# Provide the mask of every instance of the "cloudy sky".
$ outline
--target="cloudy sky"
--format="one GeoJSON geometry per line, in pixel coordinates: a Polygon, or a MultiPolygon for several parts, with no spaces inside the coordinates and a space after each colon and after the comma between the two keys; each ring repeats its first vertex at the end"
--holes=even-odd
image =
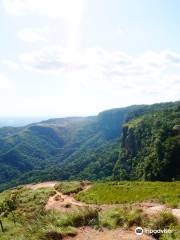
{"type": "Polygon", "coordinates": [[[180,1],[176,0],[0,0],[0,117],[10,116],[19,117],[53,117],[96,114],[102,110],[136,104],[147,104],[159,102],[180,100],[180,1]]]}

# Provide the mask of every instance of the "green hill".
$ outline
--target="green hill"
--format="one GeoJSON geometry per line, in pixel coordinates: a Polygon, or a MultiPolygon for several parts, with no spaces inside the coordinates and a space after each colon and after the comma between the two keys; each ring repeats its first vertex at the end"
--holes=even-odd
{"type": "Polygon", "coordinates": [[[92,180],[103,179],[118,179],[122,180],[132,179],[155,180],[168,180],[180,178],[180,153],[180,137],[178,127],[180,124],[180,101],[173,103],[165,103],[150,105],[133,106],[105,111],[96,116],[90,117],[81,117],[53,119],[17,128],[9,127],[0,128],[0,190],[19,184],[36,181],[76,179],[88,179],[92,180]]]}

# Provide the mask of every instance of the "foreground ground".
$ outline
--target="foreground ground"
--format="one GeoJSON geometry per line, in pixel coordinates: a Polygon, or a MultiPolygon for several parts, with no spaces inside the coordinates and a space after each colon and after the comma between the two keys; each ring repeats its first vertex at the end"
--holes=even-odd
{"type": "Polygon", "coordinates": [[[180,182],[164,183],[158,182],[154,183],[150,182],[120,182],[98,183],[91,184],[90,182],[48,182],[36,184],[28,185],[4,192],[0,194],[0,213],[4,232],[0,232],[0,239],[5,240],[13,239],[14,240],[23,240],[27,239],[32,240],[60,240],[58,239],[75,240],[124,240],[144,240],[161,239],[165,240],[176,239],[180,239],[179,231],[180,213],[180,182]],[[168,234],[156,234],[137,236],[134,229],[139,226],[149,229],[168,229],[172,232],[168,234]],[[1,206],[5,203],[7,203],[7,199],[12,199],[14,207],[8,210],[8,214],[4,214],[1,206]]]}

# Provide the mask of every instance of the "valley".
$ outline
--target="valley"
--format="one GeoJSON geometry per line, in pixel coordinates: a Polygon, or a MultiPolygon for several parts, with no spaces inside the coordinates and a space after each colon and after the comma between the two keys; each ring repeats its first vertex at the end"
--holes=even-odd
{"type": "Polygon", "coordinates": [[[28,125],[24,127],[6,127],[0,128],[0,190],[26,183],[47,181],[64,180],[125,180],[165,181],[180,180],[180,134],[179,130],[180,122],[180,102],[171,102],[151,105],[137,105],[124,108],[120,108],[104,111],[96,116],[88,117],[80,117],[53,119],[28,125]]]}

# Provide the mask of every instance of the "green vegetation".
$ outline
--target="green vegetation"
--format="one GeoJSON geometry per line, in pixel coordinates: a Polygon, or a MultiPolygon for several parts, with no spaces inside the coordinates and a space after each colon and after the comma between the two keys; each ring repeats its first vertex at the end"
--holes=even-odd
{"type": "Polygon", "coordinates": [[[42,212],[44,213],[40,215],[39,214],[37,219],[29,225],[28,226],[26,231],[25,236],[30,237],[27,239],[33,239],[37,240],[41,239],[45,240],[54,239],[53,237],[55,236],[60,237],[56,239],[60,239],[66,236],[73,236],[77,234],[77,227],[88,225],[91,220],[92,219],[97,217],[97,212],[92,208],[90,208],[86,207],[88,208],[83,208],[79,210],[75,210],[72,212],[61,213],[61,212],[54,211],[42,212]]]}
{"type": "Polygon", "coordinates": [[[130,180],[165,181],[180,180],[180,131],[178,126],[180,125],[180,102],[165,103],[150,105],[145,105],[133,106],[105,111],[94,117],[52,119],[42,122],[29,125],[25,127],[15,128],[10,127],[0,128],[0,191],[15,186],[26,183],[54,180],[81,180],[86,179],[95,181],[98,180],[130,180]]]}
{"type": "Polygon", "coordinates": [[[84,192],[79,193],[76,198],[81,201],[88,203],[103,204],[114,204],[133,203],[145,201],[157,201],[170,206],[175,207],[180,207],[180,182],[129,182],[126,181],[122,182],[117,182],[99,183],[95,183],[92,188],[84,192]]]}
{"type": "MultiPolygon", "coordinates": [[[[169,234],[168,239],[178,239],[178,231],[180,231],[180,227],[178,223],[177,218],[170,212],[161,212],[159,216],[152,221],[150,225],[151,229],[171,229],[173,233],[169,234]]],[[[153,236],[158,239],[166,239],[166,234],[164,234],[154,233],[153,236]]]]}
{"type": "MultiPolygon", "coordinates": [[[[24,187],[20,187],[0,193],[0,206],[7,206],[5,212],[9,214],[0,214],[0,217],[3,227],[0,231],[0,239],[5,240],[13,239],[14,240],[47,240],[62,239],[67,236],[76,236],[78,227],[89,226],[99,230],[103,228],[113,229],[117,228],[130,229],[136,226],[140,226],[152,229],[173,229],[172,234],[167,235],[173,239],[178,239],[178,232],[173,231],[179,229],[177,219],[169,212],[163,212],[155,218],[151,218],[145,214],[137,205],[129,203],[138,203],[145,200],[149,200],[163,201],[168,204],[173,205],[179,205],[180,186],[180,182],[170,182],[172,183],[156,182],[105,182],[103,183],[96,183],[89,189],[85,191],[81,191],[76,194],[77,199],[88,202],[95,203],[108,203],[108,206],[96,206],[92,205],[81,207],[74,207],[65,211],[45,210],[45,205],[50,196],[54,196],[57,192],[52,188],[44,188],[33,190],[24,187]],[[112,203],[121,203],[116,205],[109,205],[112,203]]],[[[67,194],[77,192],[84,182],[79,182],[60,182],[54,187],[59,191],[63,190],[67,194]]],[[[165,240],[165,236],[156,233],[155,238],[165,240]]]]}
{"type": "Polygon", "coordinates": [[[114,229],[118,227],[125,228],[123,229],[128,229],[132,227],[133,226],[141,226],[141,227],[153,230],[165,230],[163,229],[169,230],[167,229],[172,230],[172,232],[167,234],[159,233],[154,233],[152,234],[155,239],[168,240],[175,239],[175,240],[179,239],[180,233],[179,235],[180,227],[176,217],[170,212],[162,212],[154,218],[150,218],[144,214],[143,213],[140,209],[137,209],[131,206],[127,206],[111,207],[101,211],[99,214],[99,227],[103,226],[109,229],[114,229]]]}
{"type": "Polygon", "coordinates": [[[144,226],[145,222],[147,226],[147,222],[148,223],[146,216],[142,214],[140,210],[135,208],[133,209],[129,207],[110,207],[112,208],[107,208],[107,210],[103,210],[99,215],[99,223],[101,226],[106,227],[112,229],[117,228],[118,226],[122,227],[129,228],[133,226],[144,226]]]}
{"type": "Polygon", "coordinates": [[[82,183],[77,181],[73,181],[69,182],[62,182],[58,183],[55,187],[55,189],[65,194],[76,193],[77,193],[83,189],[82,187],[82,183]]]}
{"type": "Polygon", "coordinates": [[[44,205],[49,197],[52,193],[52,189],[45,189],[31,190],[23,188],[18,188],[20,189],[11,190],[3,192],[0,196],[0,204],[6,203],[10,198],[11,200],[11,196],[16,195],[17,197],[16,208],[13,207],[13,217],[9,214],[4,215],[1,219],[3,223],[4,230],[5,231],[0,233],[0,239],[4,240],[15,239],[14,236],[19,240],[20,239],[26,239],[25,236],[28,231],[27,230],[29,226],[29,225],[33,224],[33,222],[37,221],[39,216],[43,214],[44,205]]]}
{"type": "Polygon", "coordinates": [[[103,225],[101,226],[111,229],[113,229],[119,226],[123,226],[125,222],[125,213],[124,209],[118,208],[111,208],[100,212],[99,217],[99,225],[103,225]]]}
{"type": "Polygon", "coordinates": [[[174,226],[176,226],[178,223],[176,217],[170,212],[164,212],[160,213],[159,217],[155,219],[154,220],[152,223],[152,229],[163,229],[167,227],[174,226]]]}
{"type": "Polygon", "coordinates": [[[50,188],[45,188],[34,190],[23,188],[18,189],[10,190],[4,192],[0,194],[0,204],[5,203],[9,198],[11,196],[15,194],[18,196],[18,201],[16,207],[17,208],[13,208],[14,214],[13,218],[10,214],[6,215],[1,215],[1,219],[3,224],[3,232],[1,228],[0,235],[0,239],[5,240],[13,239],[16,240],[26,239],[37,240],[41,239],[44,240],[55,239],[56,235],[60,239],[65,236],[70,235],[72,236],[77,234],[76,226],[77,227],[88,225],[91,220],[97,218],[97,210],[93,208],[89,207],[85,207],[80,209],[76,209],[71,212],[64,213],[53,211],[45,211],[44,206],[50,196],[55,194],[55,191],[50,188]],[[15,217],[15,223],[13,222],[15,217]]]}
{"type": "Polygon", "coordinates": [[[175,104],[174,108],[169,108],[158,111],[152,113],[148,113],[142,116],[133,119],[129,122],[124,125],[123,134],[123,138],[121,144],[121,148],[119,158],[115,165],[114,170],[113,168],[114,179],[127,180],[135,180],[139,179],[149,181],[170,181],[173,179],[180,180],[180,132],[178,127],[180,122],[180,106],[175,104]]]}

